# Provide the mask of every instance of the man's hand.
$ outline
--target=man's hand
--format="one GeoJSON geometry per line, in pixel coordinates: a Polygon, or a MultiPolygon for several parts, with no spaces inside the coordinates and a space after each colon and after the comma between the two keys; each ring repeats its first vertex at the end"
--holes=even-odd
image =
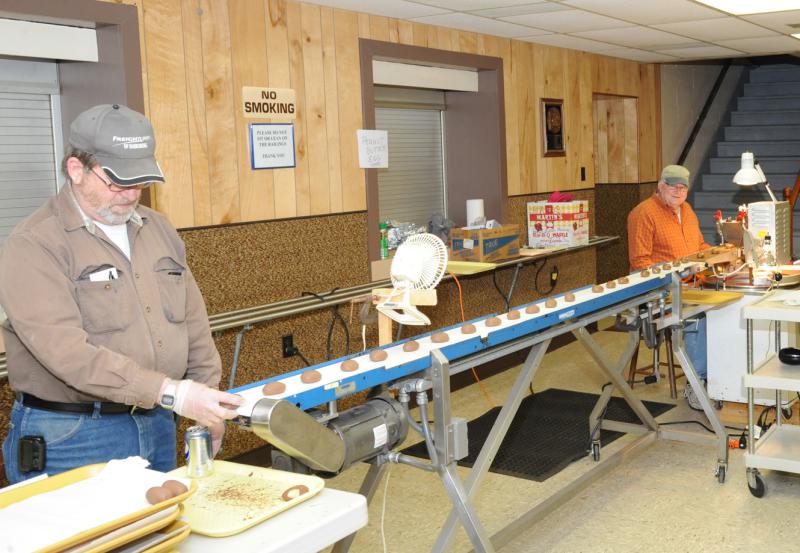
{"type": "Polygon", "coordinates": [[[225,431],[225,422],[220,422],[219,424],[209,427],[209,431],[211,436],[212,442],[212,455],[215,456],[219,451],[222,445],[224,435],[225,431]]]}
{"type": "Polygon", "coordinates": [[[183,380],[178,383],[176,394],[174,411],[180,415],[193,420],[199,424],[211,428],[224,424],[223,420],[235,418],[237,414],[234,408],[245,402],[240,396],[217,390],[195,381],[189,380],[183,380]]]}

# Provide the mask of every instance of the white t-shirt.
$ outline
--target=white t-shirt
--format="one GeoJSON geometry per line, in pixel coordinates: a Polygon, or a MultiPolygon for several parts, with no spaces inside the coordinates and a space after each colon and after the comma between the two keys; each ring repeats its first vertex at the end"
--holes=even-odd
{"type": "Polygon", "coordinates": [[[95,221],[94,224],[101,229],[112,242],[123,252],[126,257],[130,260],[130,246],[127,229],[127,224],[109,225],[95,221]]]}

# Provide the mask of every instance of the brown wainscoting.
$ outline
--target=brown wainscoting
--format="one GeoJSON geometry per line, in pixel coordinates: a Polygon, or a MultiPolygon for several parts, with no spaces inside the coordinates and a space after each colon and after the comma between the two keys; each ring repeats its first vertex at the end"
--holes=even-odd
{"type": "Polygon", "coordinates": [[[629,272],[627,236],[627,216],[633,208],[652,194],[656,187],[655,181],[635,184],[627,183],[596,183],[595,188],[595,204],[596,208],[594,217],[597,234],[620,236],[619,240],[598,250],[597,257],[597,280],[602,282],[616,278],[629,272]]]}

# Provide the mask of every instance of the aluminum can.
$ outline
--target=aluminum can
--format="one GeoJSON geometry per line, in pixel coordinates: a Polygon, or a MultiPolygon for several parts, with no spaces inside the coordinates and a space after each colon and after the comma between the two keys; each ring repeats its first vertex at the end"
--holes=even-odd
{"type": "Polygon", "coordinates": [[[186,465],[186,473],[189,478],[201,478],[213,474],[213,464],[212,441],[208,427],[198,425],[187,428],[184,437],[184,449],[186,465]]]}

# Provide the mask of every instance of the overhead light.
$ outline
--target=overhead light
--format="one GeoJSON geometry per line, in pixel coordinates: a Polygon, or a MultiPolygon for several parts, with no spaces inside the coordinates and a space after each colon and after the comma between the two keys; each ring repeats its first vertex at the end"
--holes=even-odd
{"type": "Polygon", "coordinates": [[[794,0],[697,0],[698,2],[723,11],[736,15],[744,15],[766,13],[777,12],[800,9],[800,1],[794,0]]]}
{"type": "Polygon", "coordinates": [[[772,201],[778,202],[772,191],[765,175],[759,164],[755,162],[754,153],[745,151],[741,157],[741,169],[733,176],[733,182],[738,185],[743,186],[752,186],[760,184],[764,185],[772,201]]]}
{"type": "Polygon", "coordinates": [[[794,33],[789,36],[791,36],[797,39],[800,39],[800,33],[794,33]]]}

